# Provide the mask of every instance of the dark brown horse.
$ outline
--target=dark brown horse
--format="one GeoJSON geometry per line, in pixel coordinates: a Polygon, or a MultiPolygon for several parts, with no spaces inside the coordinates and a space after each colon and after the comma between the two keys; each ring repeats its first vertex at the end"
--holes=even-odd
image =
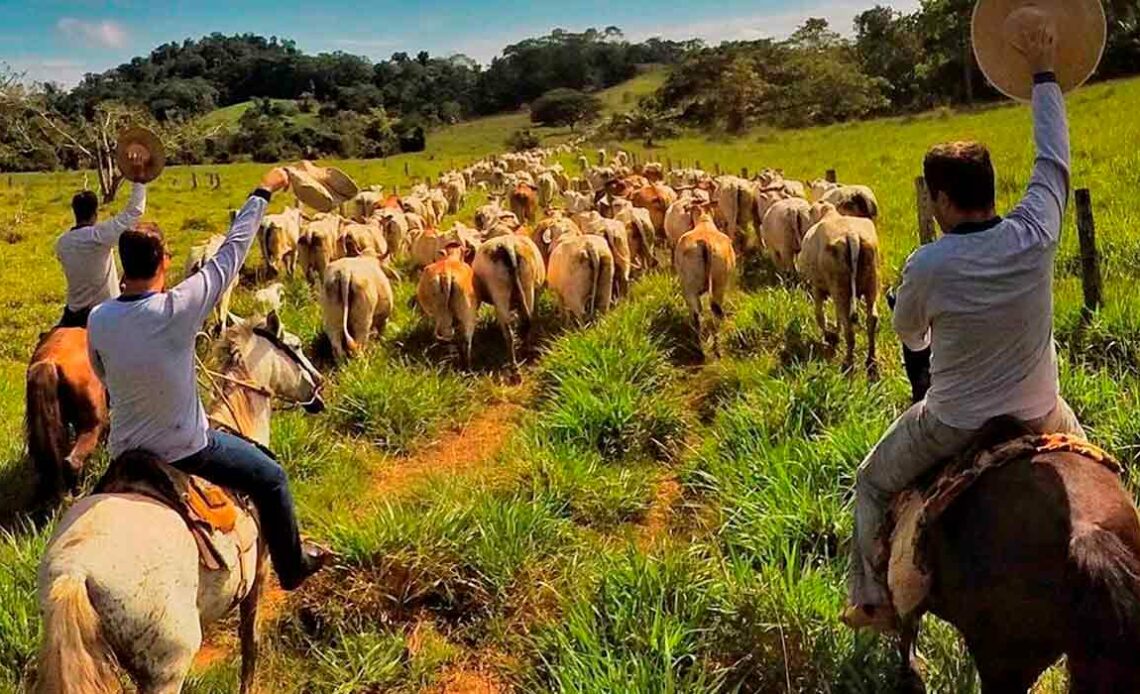
{"type": "Polygon", "coordinates": [[[1140,692],[1140,527],[1137,510],[1116,473],[1100,463],[1073,452],[1028,454],[984,475],[927,530],[927,562],[933,574],[931,593],[922,610],[902,629],[903,688],[909,691],[924,691],[914,663],[914,647],[922,611],[928,611],[953,624],[962,634],[977,667],[984,694],[1026,692],[1048,667],[1067,655],[1072,693],[1140,692]]]}
{"type": "Polygon", "coordinates": [[[38,473],[38,494],[41,500],[51,500],[76,487],[83,467],[100,442],[107,425],[108,410],[104,388],[92,369],[88,355],[87,331],[82,328],[55,328],[43,338],[34,353],[26,375],[26,428],[28,451],[38,473]]]}

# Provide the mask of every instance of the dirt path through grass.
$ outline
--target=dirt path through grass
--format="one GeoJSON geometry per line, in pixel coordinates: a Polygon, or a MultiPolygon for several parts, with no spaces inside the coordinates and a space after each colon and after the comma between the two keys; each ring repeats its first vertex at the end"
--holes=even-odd
{"type": "MultiPolygon", "coordinates": [[[[467,422],[447,432],[439,439],[413,454],[386,460],[377,466],[369,491],[361,499],[366,502],[384,498],[390,499],[405,494],[430,477],[440,473],[455,477],[477,474],[487,465],[493,462],[518,425],[519,418],[524,409],[516,400],[528,398],[526,387],[519,387],[509,398],[488,404],[467,422]]],[[[237,656],[240,650],[236,627],[231,620],[226,620],[206,635],[194,662],[194,671],[199,672],[237,656]]],[[[499,686],[479,672],[461,671],[454,674],[439,691],[451,694],[467,694],[499,692],[499,686]]],[[[261,628],[273,624],[289,609],[289,596],[273,577],[262,598],[260,613],[261,628]]]]}

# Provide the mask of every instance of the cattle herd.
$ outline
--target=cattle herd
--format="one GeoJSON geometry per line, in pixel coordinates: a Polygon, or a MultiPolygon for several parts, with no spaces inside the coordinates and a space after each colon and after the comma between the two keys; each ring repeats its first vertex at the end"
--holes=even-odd
{"type": "MultiPolygon", "coordinates": [[[[806,183],[785,179],[780,171],[764,170],[751,179],[713,175],[696,168],[667,169],[660,163],[633,164],[627,152],[598,150],[595,164],[573,144],[496,156],[441,175],[435,185],[418,184],[405,194],[385,194],[380,186],[364,190],[333,213],[308,213],[298,206],[264,218],[259,241],[268,275],[300,273],[318,289],[325,332],[336,360],[350,358],[384,328],[395,307],[392,281],[402,280],[395,261],[419,274],[415,301],[434,326],[436,339],[456,344],[463,367],[470,365],[477,313],[482,304],[492,305],[514,370],[519,365],[517,341],[530,345],[538,293],[548,287],[566,318],[580,323],[592,320],[627,294],[631,281],[665,261],[675,270],[698,337],[702,336],[702,298],[708,294],[710,311],[718,320],[724,316],[724,295],[732,283],[739,254],[763,251],[788,282],[798,276],[814,298],[816,320],[830,347],[838,346],[841,330],[847,346],[845,367],[854,365],[856,303],[864,299],[867,313],[868,369],[874,372],[878,287],[877,201],[869,187],[817,181],[806,183]],[[486,193],[488,202],[476,210],[471,226],[459,220],[444,226],[445,216],[457,214],[475,188],[486,193]],[[823,308],[828,297],[835,301],[837,331],[828,327],[823,308]],[[559,161],[577,155],[576,170],[572,176],[559,161]]],[[[266,311],[281,303],[282,285],[275,283],[257,291],[254,301],[266,311]]],[[[222,237],[213,237],[191,252],[189,271],[217,248],[222,237]]],[[[228,297],[220,308],[219,320],[225,323],[228,297]]]]}

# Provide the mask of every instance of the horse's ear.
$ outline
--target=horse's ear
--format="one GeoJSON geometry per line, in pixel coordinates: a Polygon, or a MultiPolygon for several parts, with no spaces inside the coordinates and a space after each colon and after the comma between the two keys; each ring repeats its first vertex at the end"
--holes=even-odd
{"type": "Polygon", "coordinates": [[[282,324],[276,310],[271,310],[266,318],[266,327],[269,332],[279,338],[281,338],[284,332],[282,324]]]}
{"type": "Polygon", "coordinates": [[[229,324],[236,326],[243,326],[247,324],[247,320],[231,312],[227,313],[227,320],[229,324]]]}

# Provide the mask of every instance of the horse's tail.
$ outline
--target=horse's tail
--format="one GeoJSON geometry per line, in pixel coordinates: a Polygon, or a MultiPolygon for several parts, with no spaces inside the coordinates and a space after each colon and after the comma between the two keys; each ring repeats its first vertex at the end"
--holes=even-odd
{"type": "Polygon", "coordinates": [[[36,687],[37,694],[110,694],[118,689],[115,658],[101,632],[100,620],[91,603],[84,576],[66,575],[54,579],[45,605],[44,634],[39,657],[39,666],[36,687]]]}
{"type": "Polygon", "coordinates": [[[27,371],[25,420],[29,454],[38,470],[43,488],[47,490],[61,480],[67,453],[67,432],[63,420],[59,399],[59,374],[56,364],[49,362],[38,362],[31,365],[27,371]]]}
{"type": "Polygon", "coordinates": [[[1140,637],[1140,557],[1113,532],[1095,527],[1075,531],[1069,547],[1070,561],[1075,572],[1075,597],[1074,614],[1077,620],[1077,632],[1094,642],[1088,645],[1097,652],[1118,652],[1123,644],[1133,645],[1140,637]]]}

